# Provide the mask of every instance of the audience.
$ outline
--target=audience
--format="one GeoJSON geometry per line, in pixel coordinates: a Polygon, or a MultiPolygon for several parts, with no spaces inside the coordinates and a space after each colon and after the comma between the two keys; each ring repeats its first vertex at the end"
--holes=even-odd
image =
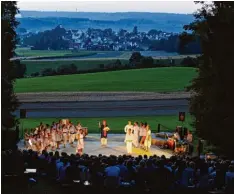
{"type": "Polygon", "coordinates": [[[2,156],[3,166],[2,170],[4,175],[11,174],[22,176],[26,168],[36,168],[39,175],[43,173],[51,180],[61,183],[72,183],[79,180],[81,184],[87,184],[87,181],[92,187],[115,188],[125,186],[134,187],[139,190],[146,189],[156,190],[160,191],[172,189],[196,188],[204,190],[217,189],[223,189],[225,188],[233,191],[234,185],[234,161],[230,161],[226,159],[219,158],[213,159],[207,159],[195,157],[194,158],[185,156],[172,156],[171,158],[167,158],[164,156],[140,156],[136,157],[124,155],[120,156],[106,156],[100,155],[96,156],[84,154],[85,155],[78,155],[55,152],[48,153],[44,150],[41,155],[31,150],[18,151],[17,149],[13,151],[6,151],[2,152],[2,156]]]}

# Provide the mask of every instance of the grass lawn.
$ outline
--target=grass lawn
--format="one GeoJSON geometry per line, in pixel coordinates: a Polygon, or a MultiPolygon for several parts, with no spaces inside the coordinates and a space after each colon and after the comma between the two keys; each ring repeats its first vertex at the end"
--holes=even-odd
{"type": "MultiPolygon", "coordinates": [[[[68,65],[73,64],[77,66],[78,70],[89,70],[99,68],[101,67],[98,65],[102,64],[106,65],[112,63],[113,63],[117,60],[115,59],[90,59],[74,60],[70,59],[72,60],[68,60],[64,61],[63,60],[53,61],[39,61],[41,60],[33,61],[21,61],[21,63],[25,64],[27,69],[26,75],[30,75],[37,72],[40,73],[43,69],[48,68],[57,69],[59,66],[64,65],[68,65]]],[[[121,63],[124,64],[128,63],[128,60],[121,60],[121,63]]]]}
{"type": "Polygon", "coordinates": [[[54,57],[59,56],[57,57],[66,56],[87,56],[92,55],[97,53],[93,51],[83,51],[73,52],[69,50],[57,50],[59,51],[51,50],[32,50],[28,48],[17,48],[16,51],[15,51],[18,56],[23,57],[54,57]]]}
{"type": "Polygon", "coordinates": [[[18,79],[15,84],[15,93],[30,92],[42,92],[65,91],[142,91],[161,92],[184,91],[184,87],[188,85],[191,80],[195,77],[196,73],[196,69],[192,68],[180,67],[170,67],[166,68],[161,68],[141,69],[107,72],[84,74],[71,75],[59,76],[54,76],[31,78],[18,79]]]}
{"type": "MultiPolygon", "coordinates": [[[[87,127],[88,127],[89,134],[90,133],[98,133],[99,131],[98,126],[98,122],[104,120],[102,119],[106,119],[109,126],[111,130],[110,133],[122,133],[124,132],[124,128],[128,121],[128,120],[141,122],[146,122],[151,126],[152,132],[157,132],[157,128],[158,124],[164,125],[160,128],[164,131],[174,131],[175,127],[179,125],[180,125],[181,127],[182,123],[178,121],[178,115],[174,115],[172,116],[146,116],[124,117],[102,118],[71,118],[70,120],[75,124],[77,124],[77,122],[81,122],[82,126],[87,127]]],[[[39,125],[40,122],[43,122],[45,124],[50,124],[54,121],[58,121],[60,119],[58,118],[29,118],[27,119],[20,119],[20,123],[21,135],[23,130],[34,128],[39,125]]],[[[192,128],[191,124],[192,120],[191,116],[187,115],[186,116],[186,122],[184,122],[184,126],[185,126],[192,130],[192,128]]]]}

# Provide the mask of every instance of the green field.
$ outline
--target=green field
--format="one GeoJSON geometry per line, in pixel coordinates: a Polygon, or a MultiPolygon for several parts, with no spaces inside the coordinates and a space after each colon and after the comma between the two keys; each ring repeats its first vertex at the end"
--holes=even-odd
{"type": "MultiPolygon", "coordinates": [[[[116,62],[117,58],[88,58],[88,55],[86,59],[72,60],[74,59],[66,60],[59,60],[59,59],[55,61],[44,61],[46,60],[40,61],[41,60],[30,61],[22,60],[21,63],[25,64],[27,68],[26,75],[26,76],[30,76],[32,73],[36,73],[36,72],[40,73],[43,69],[48,68],[57,69],[59,66],[64,65],[68,65],[73,64],[77,66],[78,70],[87,70],[98,69],[100,68],[100,64],[104,64],[105,66],[109,64],[112,64],[116,62]]],[[[166,58],[157,58],[159,59],[154,59],[154,62],[155,66],[160,65],[169,65],[170,63],[170,59],[166,58]]],[[[174,59],[175,63],[176,66],[180,65],[180,64],[183,59],[178,57],[174,59]]],[[[119,58],[122,64],[124,65],[129,63],[129,58],[123,59],[124,58],[119,58]]]]}
{"type": "MultiPolygon", "coordinates": [[[[124,131],[124,126],[127,124],[128,120],[141,122],[146,122],[150,125],[153,132],[156,132],[158,124],[161,124],[165,126],[161,129],[164,131],[174,131],[175,127],[179,125],[180,125],[181,127],[182,123],[178,121],[178,116],[176,115],[174,116],[144,116],[128,117],[124,117],[102,118],[71,118],[71,121],[75,124],[77,124],[77,122],[81,122],[82,126],[87,127],[88,127],[89,134],[90,133],[97,133],[99,132],[98,127],[98,122],[104,120],[102,119],[106,119],[109,126],[111,130],[110,133],[123,133],[124,131]]],[[[57,121],[60,119],[58,118],[41,118],[31,119],[27,118],[29,119],[21,119],[20,122],[20,126],[21,130],[28,130],[36,127],[42,122],[45,124],[50,124],[50,126],[53,121],[57,121]]],[[[190,115],[186,116],[186,122],[184,122],[184,126],[187,127],[192,130],[193,129],[191,125],[192,119],[190,115]]]]}
{"type": "MultiPolygon", "coordinates": [[[[115,59],[84,59],[82,60],[70,60],[62,61],[64,60],[52,61],[39,61],[41,60],[33,61],[21,61],[21,63],[25,64],[27,68],[27,70],[26,75],[30,76],[32,73],[36,73],[36,72],[40,73],[43,69],[48,68],[57,69],[59,66],[64,65],[68,65],[73,64],[77,66],[78,70],[88,70],[100,68],[100,64],[102,64],[106,65],[112,63],[113,63],[117,60],[115,59]]],[[[128,60],[121,60],[122,65],[123,64],[127,64],[128,62],[128,60]]]]}
{"type": "Polygon", "coordinates": [[[196,69],[192,68],[180,67],[170,67],[166,68],[162,68],[140,69],[106,72],[85,74],[81,74],[60,76],[54,76],[42,77],[30,78],[18,79],[15,84],[15,93],[32,92],[42,92],[65,91],[142,91],[161,92],[184,91],[184,87],[188,85],[191,80],[195,77],[196,73],[196,69]]]}
{"type": "Polygon", "coordinates": [[[74,52],[67,50],[60,50],[56,51],[52,50],[32,50],[28,48],[17,48],[15,51],[17,55],[17,56],[22,57],[58,57],[65,56],[63,57],[70,56],[89,56],[95,54],[97,53],[93,51],[82,51],[74,52]]]}

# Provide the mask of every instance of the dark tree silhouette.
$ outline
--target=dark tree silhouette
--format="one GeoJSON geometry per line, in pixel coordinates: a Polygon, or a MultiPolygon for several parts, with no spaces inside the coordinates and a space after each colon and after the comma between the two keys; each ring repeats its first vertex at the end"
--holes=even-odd
{"type": "MultiPolygon", "coordinates": [[[[202,55],[199,58],[198,77],[193,80],[191,86],[187,89],[193,93],[190,103],[190,112],[195,118],[195,122],[194,122],[198,135],[216,145],[220,152],[227,155],[234,155],[232,148],[232,145],[234,133],[233,125],[234,117],[234,89],[233,85],[234,81],[234,47],[233,49],[234,41],[234,2],[217,2],[219,1],[210,3],[198,2],[203,6],[195,15],[195,22],[183,27],[186,30],[192,31],[192,35],[199,37],[202,51],[202,55]]],[[[187,44],[185,40],[192,40],[191,36],[186,36],[185,32],[181,38],[183,44],[187,44]]]]}
{"type": "Polygon", "coordinates": [[[16,34],[15,30],[18,24],[15,18],[15,16],[18,12],[15,1],[5,1],[1,3],[1,37],[2,41],[1,45],[3,49],[2,50],[2,58],[1,65],[2,69],[1,76],[2,87],[1,89],[2,95],[1,93],[2,101],[1,105],[2,117],[2,129],[7,129],[11,128],[15,126],[17,121],[13,113],[16,109],[18,105],[18,101],[14,93],[14,89],[13,85],[16,77],[15,70],[15,66],[14,62],[10,60],[14,55],[14,53],[16,42],[16,34]]]}

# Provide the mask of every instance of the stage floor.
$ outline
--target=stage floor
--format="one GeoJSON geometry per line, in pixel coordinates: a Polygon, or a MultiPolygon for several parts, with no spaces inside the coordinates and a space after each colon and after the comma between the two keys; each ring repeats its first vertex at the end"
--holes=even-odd
{"type": "MultiPolygon", "coordinates": [[[[126,147],[124,141],[125,135],[123,134],[109,134],[108,137],[108,142],[107,147],[101,147],[100,142],[100,134],[89,134],[85,139],[84,153],[91,155],[100,155],[98,154],[107,155],[117,155],[115,156],[126,154],[126,147]]],[[[160,149],[159,147],[152,145],[150,150],[151,151],[147,152],[139,148],[133,148],[133,156],[143,155],[147,154],[146,155],[150,156],[155,154],[159,156],[165,155],[167,158],[172,156],[173,155],[172,151],[168,150],[160,149]]],[[[58,150],[61,154],[61,152],[65,152],[69,154],[74,154],[76,153],[76,149],[77,143],[75,142],[73,147],[71,147],[68,143],[65,149],[62,144],[61,146],[60,144],[60,149],[58,150]]],[[[23,140],[18,143],[19,150],[20,149],[24,149],[24,144],[23,140]]],[[[48,151],[50,152],[50,148],[48,151]]]]}

